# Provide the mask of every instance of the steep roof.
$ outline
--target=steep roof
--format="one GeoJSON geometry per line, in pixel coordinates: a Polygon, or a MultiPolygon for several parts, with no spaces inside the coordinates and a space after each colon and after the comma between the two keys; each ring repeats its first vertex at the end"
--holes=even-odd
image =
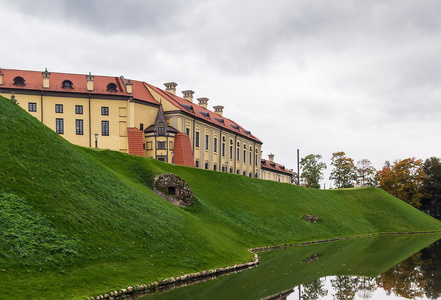
{"type": "Polygon", "coordinates": [[[163,98],[167,100],[172,104],[179,110],[194,116],[201,120],[223,128],[229,131],[237,134],[252,140],[262,145],[262,142],[249,131],[240,126],[239,124],[233,121],[207,109],[189,101],[165,91],[159,88],[146,83],[146,85],[157,93],[163,98]]]}
{"type": "Polygon", "coordinates": [[[127,93],[127,92],[123,77],[117,77],[94,75],[93,84],[93,91],[87,91],[87,83],[86,74],[74,74],[53,72],[49,72],[50,74],[49,80],[50,82],[49,88],[43,88],[43,72],[39,71],[35,71],[8,69],[3,69],[2,67],[1,72],[3,75],[3,84],[0,88],[8,88],[20,90],[39,90],[72,93],[80,93],[114,95],[132,97],[137,100],[154,104],[159,104],[151,95],[142,81],[131,80],[132,85],[132,94],[127,93]],[[24,85],[14,85],[14,78],[21,77],[24,79],[24,85]],[[72,83],[72,88],[63,87],[62,83],[67,80],[72,83]],[[108,90],[108,84],[113,84],[116,90],[108,90]]]}
{"type": "Polygon", "coordinates": [[[261,167],[263,170],[267,170],[278,173],[291,176],[292,174],[292,172],[286,169],[285,166],[282,165],[268,160],[262,159],[261,162],[261,167]]]}

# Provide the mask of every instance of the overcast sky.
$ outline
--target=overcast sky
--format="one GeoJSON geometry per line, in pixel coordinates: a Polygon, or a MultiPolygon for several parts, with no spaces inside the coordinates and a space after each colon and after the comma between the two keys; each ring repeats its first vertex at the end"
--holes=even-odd
{"type": "Polygon", "coordinates": [[[215,0],[154,0],[150,1],[80,0],[0,0],[0,17],[2,28],[0,54],[0,67],[7,68],[49,71],[118,76],[141,80],[162,88],[164,82],[176,81],[178,94],[183,90],[195,90],[194,98],[207,97],[209,107],[223,104],[225,116],[239,123],[263,141],[263,158],[272,152],[278,162],[296,170],[296,149],[300,149],[300,155],[321,154],[329,168],[332,152],[343,151],[356,161],[367,158],[380,170],[384,162],[411,157],[425,159],[431,156],[441,156],[441,2],[420,0],[319,1],[309,0],[215,0]]]}

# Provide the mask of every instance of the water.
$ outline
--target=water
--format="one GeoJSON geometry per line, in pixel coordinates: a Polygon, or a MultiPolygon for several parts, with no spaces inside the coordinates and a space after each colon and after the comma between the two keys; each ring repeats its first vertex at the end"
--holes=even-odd
{"type": "Polygon", "coordinates": [[[305,300],[324,299],[441,299],[441,234],[421,234],[362,238],[306,246],[302,246],[260,253],[260,265],[256,268],[186,287],[178,288],[166,292],[143,296],[139,299],[147,300],[154,299],[285,299],[301,299],[305,300]]]}

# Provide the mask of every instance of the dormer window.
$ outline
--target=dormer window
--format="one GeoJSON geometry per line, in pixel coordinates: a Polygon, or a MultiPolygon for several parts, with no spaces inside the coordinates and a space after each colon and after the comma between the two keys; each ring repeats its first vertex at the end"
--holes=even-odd
{"type": "Polygon", "coordinates": [[[73,89],[73,85],[71,81],[69,80],[64,80],[62,83],[62,88],[69,89],[73,89]]]}
{"type": "Polygon", "coordinates": [[[165,134],[165,127],[163,126],[158,126],[157,134],[160,136],[164,136],[165,134]]]}
{"type": "Polygon", "coordinates": [[[25,81],[23,77],[19,76],[16,77],[12,80],[14,81],[13,85],[20,86],[25,86],[25,81]]]}
{"type": "Polygon", "coordinates": [[[199,111],[200,114],[206,118],[210,119],[210,116],[208,112],[199,111]]]}
{"type": "Polygon", "coordinates": [[[107,91],[110,92],[117,92],[117,85],[113,83],[109,83],[107,86],[107,91]]]}
{"type": "Polygon", "coordinates": [[[234,124],[230,124],[230,126],[234,128],[235,130],[239,131],[239,126],[238,126],[234,124]]]}

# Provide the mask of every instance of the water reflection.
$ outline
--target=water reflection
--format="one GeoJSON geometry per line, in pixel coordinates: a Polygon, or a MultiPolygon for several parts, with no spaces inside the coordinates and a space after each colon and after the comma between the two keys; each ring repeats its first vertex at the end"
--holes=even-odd
{"type": "Polygon", "coordinates": [[[335,276],[319,278],[298,286],[292,290],[290,294],[286,299],[294,300],[295,299],[309,300],[328,299],[344,300],[357,299],[437,299],[441,297],[441,240],[438,241],[423,249],[380,275],[373,277],[351,276],[335,276]]]}
{"type": "Polygon", "coordinates": [[[441,286],[441,247],[440,242],[433,243],[441,238],[441,234],[422,234],[418,235],[384,236],[358,239],[296,247],[260,253],[260,265],[256,268],[222,277],[218,279],[158,294],[146,295],[141,299],[312,299],[382,299],[389,294],[388,299],[411,299],[425,294],[428,299],[435,299],[440,296],[441,286]],[[392,298],[396,295],[402,298],[392,298]]]}

